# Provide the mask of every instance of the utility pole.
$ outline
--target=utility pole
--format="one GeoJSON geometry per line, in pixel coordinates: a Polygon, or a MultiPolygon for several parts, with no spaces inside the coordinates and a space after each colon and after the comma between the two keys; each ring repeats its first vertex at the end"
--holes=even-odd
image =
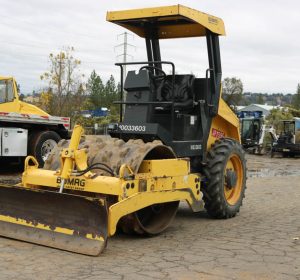
{"type": "MultiPolygon", "coordinates": [[[[128,43],[128,38],[130,35],[133,39],[135,37],[131,34],[127,32],[125,32],[123,33],[118,35],[117,38],[118,39],[121,37],[123,37],[123,43],[120,44],[115,46],[115,50],[119,48],[122,48],[123,51],[124,52],[116,56],[117,60],[120,57],[122,57],[122,61],[123,63],[127,63],[128,60],[127,59],[129,56],[132,60],[133,58],[133,56],[129,54],[128,53],[128,47],[132,47],[132,48],[136,49],[136,46],[132,45],[133,44],[128,43]]],[[[127,72],[127,66],[125,65],[123,65],[123,86],[125,81],[125,80],[127,72]]],[[[126,93],[124,90],[123,101],[127,100],[126,99],[126,93]]],[[[125,111],[125,106],[123,106],[123,111],[125,111]]]]}

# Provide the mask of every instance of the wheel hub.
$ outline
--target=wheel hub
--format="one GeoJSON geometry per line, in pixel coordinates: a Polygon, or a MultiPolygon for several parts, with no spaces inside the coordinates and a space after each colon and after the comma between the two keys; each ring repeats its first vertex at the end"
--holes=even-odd
{"type": "Polygon", "coordinates": [[[237,175],[235,171],[231,169],[227,169],[226,172],[225,178],[226,186],[228,189],[232,189],[236,187],[237,181],[237,175]]]}
{"type": "Polygon", "coordinates": [[[41,155],[44,162],[46,161],[49,156],[51,152],[55,147],[57,144],[57,142],[56,141],[52,139],[47,139],[49,140],[46,140],[43,144],[41,148],[41,155]]]}

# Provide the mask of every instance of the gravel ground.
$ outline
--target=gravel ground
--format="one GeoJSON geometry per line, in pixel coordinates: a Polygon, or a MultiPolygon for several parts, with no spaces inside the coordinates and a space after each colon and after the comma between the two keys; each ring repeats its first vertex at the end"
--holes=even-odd
{"type": "MultiPolygon", "coordinates": [[[[300,279],[300,159],[283,159],[249,155],[248,160],[249,178],[247,184],[246,198],[240,213],[237,217],[227,220],[212,220],[203,212],[193,214],[183,202],[171,226],[161,235],[151,238],[144,238],[119,234],[109,240],[108,247],[100,257],[89,257],[8,239],[0,237],[0,279],[136,279],[280,279],[300,279]]],[[[16,169],[10,172],[10,168],[0,174],[0,183],[17,183],[20,179],[20,171],[16,169]]]]}

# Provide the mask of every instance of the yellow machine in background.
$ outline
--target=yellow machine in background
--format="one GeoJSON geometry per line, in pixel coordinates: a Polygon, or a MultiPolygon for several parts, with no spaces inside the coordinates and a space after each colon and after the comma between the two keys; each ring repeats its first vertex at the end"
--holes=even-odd
{"type": "Polygon", "coordinates": [[[117,227],[124,232],[151,235],[159,234],[167,228],[176,214],[180,201],[186,201],[193,212],[201,211],[204,206],[210,216],[220,219],[232,218],[240,211],[246,187],[246,168],[244,154],[240,142],[238,119],[221,98],[221,63],[218,37],[225,34],[223,22],[219,18],[179,5],[173,6],[113,12],[108,12],[107,20],[122,26],[145,38],[148,61],[131,63],[119,63],[121,76],[120,123],[109,125],[109,132],[112,137],[104,136],[82,139],[83,129],[79,125],[75,127],[70,141],[61,141],[48,158],[43,169],[38,169],[38,163],[34,157],[26,157],[25,168],[20,186],[0,186],[0,235],[88,255],[99,255],[106,246],[107,238],[115,234],[117,227]],[[206,39],[209,65],[204,78],[199,78],[191,74],[177,74],[174,63],[161,60],[159,39],[202,37],[206,39]],[[123,84],[124,66],[141,66],[138,70],[129,71],[123,84]],[[172,74],[166,74],[164,70],[165,65],[172,67],[172,74]],[[125,99],[123,95],[125,89],[127,93],[125,99]]]}
{"type": "Polygon", "coordinates": [[[5,160],[15,161],[28,155],[32,155],[36,157],[41,167],[53,148],[56,146],[58,141],[63,138],[68,138],[68,129],[70,129],[70,118],[51,116],[41,109],[31,104],[21,101],[17,89],[17,83],[13,77],[6,77],[0,76],[0,159],[5,157],[5,160]]]}
{"type": "Polygon", "coordinates": [[[22,114],[31,114],[48,117],[50,115],[46,113],[46,112],[39,108],[33,105],[27,103],[20,100],[19,95],[17,91],[17,85],[15,79],[12,77],[6,77],[0,76],[0,112],[10,112],[22,114]]]}

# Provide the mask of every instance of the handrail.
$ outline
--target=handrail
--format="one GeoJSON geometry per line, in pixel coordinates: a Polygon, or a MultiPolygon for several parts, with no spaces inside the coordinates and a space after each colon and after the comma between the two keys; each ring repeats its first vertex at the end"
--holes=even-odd
{"type": "Polygon", "coordinates": [[[134,104],[147,105],[156,105],[154,104],[161,105],[170,105],[174,102],[170,101],[151,101],[153,102],[149,101],[145,102],[133,101],[128,102],[126,101],[122,102],[124,101],[114,101],[113,104],[121,104],[130,105],[134,104]]]}
{"type": "MultiPolygon", "coordinates": [[[[172,140],[174,135],[175,119],[174,113],[175,109],[174,102],[175,104],[175,95],[174,91],[175,87],[175,66],[173,62],[167,61],[144,61],[142,62],[127,62],[115,63],[115,65],[120,67],[121,73],[121,90],[120,94],[121,100],[123,100],[124,88],[124,82],[123,84],[124,75],[123,70],[124,72],[124,67],[122,66],[133,65],[141,65],[145,64],[150,65],[150,64],[154,65],[159,63],[160,64],[166,64],[171,65],[172,69],[172,102],[165,103],[161,102],[158,102],[158,104],[171,104],[171,132],[172,140]]],[[[134,103],[130,102],[128,103],[123,101],[119,102],[118,101],[113,103],[118,104],[120,104],[120,122],[122,122],[123,114],[122,109],[123,111],[122,105],[125,104],[139,104],[146,105],[157,104],[155,103],[136,102],[134,103]]]]}

